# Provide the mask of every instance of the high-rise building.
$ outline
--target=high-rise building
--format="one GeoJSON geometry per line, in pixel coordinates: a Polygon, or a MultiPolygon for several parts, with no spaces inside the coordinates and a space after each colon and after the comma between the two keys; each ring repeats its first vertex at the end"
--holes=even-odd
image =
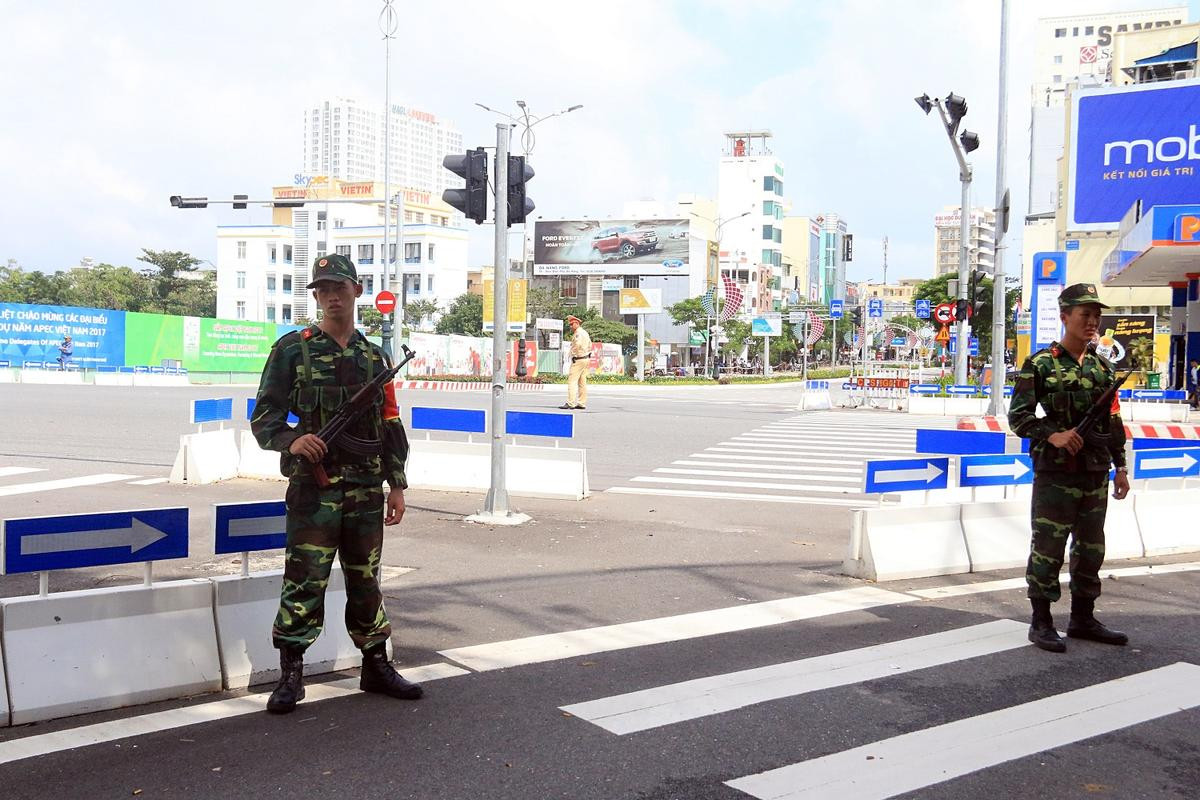
{"type": "Polygon", "coordinates": [[[784,269],[784,288],[790,304],[809,302],[822,302],[823,298],[820,267],[822,230],[815,218],[806,216],[789,216],[784,219],[783,265],[784,269]]]}
{"type": "Polygon", "coordinates": [[[1067,85],[1096,86],[1112,83],[1114,78],[1112,65],[1114,37],[1119,33],[1169,27],[1187,23],[1189,11],[1186,5],[1158,9],[1091,14],[1039,19],[1035,36],[1034,73],[1031,95],[1032,114],[1028,216],[1035,218],[1053,216],[1058,202],[1057,161],[1062,154],[1065,131],[1064,97],[1067,85]]]}
{"type": "Polygon", "coordinates": [[[782,274],[784,201],[783,194],[784,165],[771,151],[772,134],[768,131],[727,132],[718,172],[718,211],[722,223],[719,259],[722,273],[730,275],[740,286],[745,297],[743,309],[752,313],[776,309],[782,298],[782,290],[772,278],[782,274]]]}
{"type": "MultiPolygon", "coordinates": [[[[961,221],[960,206],[947,206],[934,217],[935,239],[935,254],[934,277],[949,274],[957,276],[961,260],[961,221]]],[[[971,208],[969,251],[969,265],[972,269],[979,267],[990,274],[994,268],[996,214],[993,209],[971,208]]]]}
{"type": "Polygon", "coordinates": [[[851,239],[846,221],[837,214],[824,214],[816,217],[815,221],[820,228],[819,295],[818,301],[828,305],[832,299],[847,299],[846,265],[852,256],[851,239]]]}
{"type": "Polygon", "coordinates": [[[304,112],[303,146],[299,179],[304,175],[347,181],[384,181],[385,115],[390,139],[388,182],[395,187],[427,192],[439,198],[445,189],[462,186],[462,181],[442,166],[443,156],[463,152],[462,135],[450,122],[425,111],[393,104],[388,115],[383,113],[383,104],[341,97],[319,101],[304,112]]]}

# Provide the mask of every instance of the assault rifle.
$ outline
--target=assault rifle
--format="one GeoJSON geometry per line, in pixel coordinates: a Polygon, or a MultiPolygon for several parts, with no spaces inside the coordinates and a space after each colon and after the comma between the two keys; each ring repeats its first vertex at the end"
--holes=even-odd
{"type": "MultiPolygon", "coordinates": [[[[370,440],[356,437],[346,432],[346,428],[374,406],[375,397],[416,354],[407,346],[401,345],[404,357],[391,367],[378,374],[337,409],[330,420],[317,432],[317,436],[330,448],[336,446],[355,455],[370,456],[381,454],[383,441],[376,439],[370,440]]],[[[331,484],[322,462],[312,463],[312,472],[319,486],[324,489],[331,484]]]]}
{"type": "Polygon", "coordinates": [[[1112,384],[1097,400],[1088,410],[1081,421],[1077,424],[1074,430],[1084,441],[1094,445],[1106,446],[1108,434],[1099,434],[1094,431],[1100,421],[1110,415],[1113,399],[1122,385],[1132,374],[1134,370],[1130,369],[1117,377],[1112,384]]]}

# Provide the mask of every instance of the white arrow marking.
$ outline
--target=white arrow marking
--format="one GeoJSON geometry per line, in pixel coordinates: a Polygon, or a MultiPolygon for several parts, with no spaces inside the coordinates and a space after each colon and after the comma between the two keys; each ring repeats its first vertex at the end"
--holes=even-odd
{"type": "Polygon", "coordinates": [[[167,537],[166,533],[133,517],[129,526],[107,529],[32,535],[21,537],[21,556],[27,556],[97,549],[128,547],[132,554],[167,537]]]}
{"type": "Polygon", "coordinates": [[[1018,459],[1006,464],[967,464],[966,473],[967,478],[975,477],[979,478],[988,477],[1010,476],[1015,479],[1019,479],[1030,470],[1024,461],[1018,459]]]}
{"type": "Polygon", "coordinates": [[[1143,456],[1142,461],[1143,469],[1157,470],[1164,469],[1176,469],[1187,472],[1191,467],[1197,463],[1197,459],[1185,453],[1175,457],[1169,457],[1165,458],[1149,456],[1143,456]]]}
{"type": "Polygon", "coordinates": [[[931,483],[943,474],[944,470],[932,463],[927,463],[925,467],[917,469],[903,469],[876,471],[875,476],[875,484],[890,483],[898,483],[918,480],[931,483]]]}
{"type": "Polygon", "coordinates": [[[231,519],[228,525],[228,536],[233,537],[279,534],[286,531],[286,515],[231,519]]]}

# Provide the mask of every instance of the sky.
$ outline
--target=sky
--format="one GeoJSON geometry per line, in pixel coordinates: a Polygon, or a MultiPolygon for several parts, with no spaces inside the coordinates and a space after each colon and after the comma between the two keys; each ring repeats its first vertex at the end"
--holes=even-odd
{"type": "MultiPolygon", "coordinates": [[[[450,120],[463,132],[465,146],[494,145],[496,119],[474,103],[515,111],[520,98],[539,116],[579,103],[584,108],[539,126],[529,193],[545,217],[619,216],[627,200],[672,200],[686,192],[714,198],[724,130],[769,129],[786,168],[785,196],[793,215],[840,213],[856,238],[850,281],[882,278],[882,239],[889,238],[888,279],[932,276],[934,213],[959,201],[958,168],[936,113],[925,117],[912,100],[917,95],[963,94],[970,108],[962,126],[979,134],[972,205],[992,206],[995,198],[1000,0],[603,0],[524,0],[505,4],[478,0],[442,3],[395,0],[401,23],[391,47],[391,100],[450,120]]],[[[168,204],[169,195],[263,197],[301,170],[302,112],[323,97],[348,96],[384,102],[384,46],[378,20],[383,0],[212,0],[189,4],[126,0],[40,3],[0,0],[6,30],[5,67],[0,73],[0,220],[0,264],[15,258],[22,268],[54,272],[84,259],[137,267],[142,248],[186,251],[203,260],[216,260],[216,225],[269,223],[269,209],[177,210],[168,204]]],[[[1007,174],[1017,221],[1026,209],[1030,87],[1036,21],[1039,17],[1165,7],[1180,3],[1136,0],[1010,0],[1007,174]]],[[[472,231],[470,264],[491,264],[489,228],[472,231]]],[[[1020,224],[1010,232],[1007,270],[1017,272],[1020,224]]],[[[1191,20],[1200,19],[1200,0],[1189,0],[1191,20]]]]}

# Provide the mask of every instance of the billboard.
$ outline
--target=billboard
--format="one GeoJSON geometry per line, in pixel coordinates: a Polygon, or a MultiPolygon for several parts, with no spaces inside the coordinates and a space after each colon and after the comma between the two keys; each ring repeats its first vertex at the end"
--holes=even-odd
{"type": "Polygon", "coordinates": [[[534,244],[534,274],[540,276],[569,275],[687,275],[689,270],[689,221],[685,219],[645,219],[639,220],[540,220],[535,223],[534,244]]]}
{"type": "Polygon", "coordinates": [[[59,354],[59,347],[64,335],[71,335],[73,340],[72,363],[79,367],[118,366],[124,364],[125,346],[125,312],[81,307],[0,303],[0,358],[18,366],[26,361],[54,363],[59,354]]]}
{"type": "Polygon", "coordinates": [[[1103,314],[1099,327],[1100,335],[1097,352],[1111,361],[1118,370],[1133,369],[1155,371],[1155,315],[1117,315],[1103,314]]]}
{"type": "Polygon", "coordinates": [[[1200,174],[1200,80],[1187,80],[1076,92],[1072,99],[1073,139],[1070,162],[1071,181],[1068,192],[1068,230],[1115,230],[1130,207],[1140,199],[1144,211],[1154,206],[1192,203],[1198,199],[1197,179],[1200,174]]]}

